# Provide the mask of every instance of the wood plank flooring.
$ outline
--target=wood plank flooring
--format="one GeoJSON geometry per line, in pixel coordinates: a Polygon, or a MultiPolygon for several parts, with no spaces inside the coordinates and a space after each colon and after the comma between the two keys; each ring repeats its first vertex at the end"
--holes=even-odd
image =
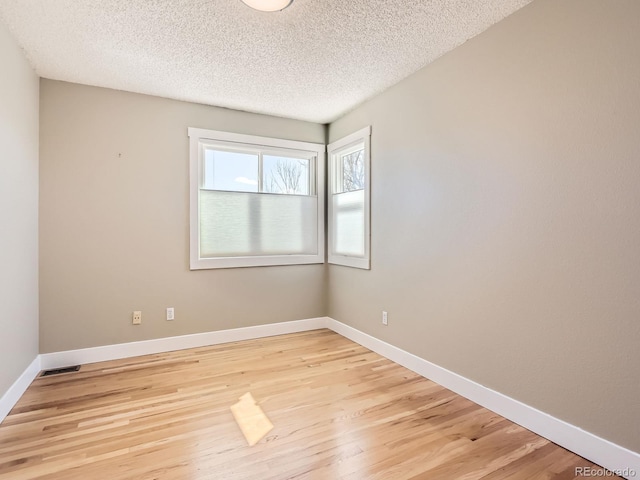
{"type": "Polygon", "coordinates": [[[44,479],[88,480],[101,479],[261,479],[444,479],[449,480],[574,479],[576,466],[598,467],[456,394],[326,329],[308,332],[86,365],[79,372],[36,379],[0,427],[0,480],[44,479]],[[249,447],[229,408],[249,391],[275,426],[256,446],[249,447]]]}

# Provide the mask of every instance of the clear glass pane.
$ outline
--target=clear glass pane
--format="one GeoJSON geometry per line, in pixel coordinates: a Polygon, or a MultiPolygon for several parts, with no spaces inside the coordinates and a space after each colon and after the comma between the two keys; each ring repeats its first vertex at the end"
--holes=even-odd
{"type": "Polygon", "coordinates": [[[342,179],[339,191],[346,192],[360,190],[364,189],[365,183],[364,152],[364,145],[362,148],[340,156],[339,167],[341,171],[341,175],[342,179]]]}
{"type": "Polygon", "coordinates": [[[248,192],[258,192],[258,168],[259,158],[257,154],[248,153],[232,152],[210,149],[206,149],[204,160],[204,189],[248,192]]]}
{"type": "Polygon", "coordinates": [[[309,171],[310,163],[309,159],[302,159],[269,155],[264,155],[263,159],[264,191],[269,193],[309,195],[310,177],[309,171]]]}

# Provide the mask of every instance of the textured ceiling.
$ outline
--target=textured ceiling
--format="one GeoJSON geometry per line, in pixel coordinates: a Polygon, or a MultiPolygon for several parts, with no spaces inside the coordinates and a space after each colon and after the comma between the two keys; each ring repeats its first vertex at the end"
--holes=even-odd
{"type": "Polygon", "coordinates": [[[531,0],[296,0],[283,12],[267,13],[254,11],[238,0],[0,0],[0,15],[26,52],[37,73],[43,77],[323,123],[331,121],[527,4],[531,0]]]}

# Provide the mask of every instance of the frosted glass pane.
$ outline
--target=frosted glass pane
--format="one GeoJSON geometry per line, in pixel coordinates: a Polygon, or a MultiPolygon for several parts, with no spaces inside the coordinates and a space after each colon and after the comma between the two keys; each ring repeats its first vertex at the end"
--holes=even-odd
{"type": "Polygon", "coordinates": [[[262,195],[260,198],[261,228],[262,251],[268,254],[317,254],[317,198],[306,196],[272,195],[262,195]]]}
{"type": "Polygon", "coordinates": [[[317,236],[317,198],[306,196],[261,194],[200,190],[200,258],[301,254],[314,255],[318,253],[317,236]]]}
{"type": "Polygon", "coordinates": [[[333,253],[341,255],[357,256],[364,257],[365,240],[364,233],[365,229],[364,220],[364,189],[355,191],[336,194],[332,196],[333,208],[333,253]]]}
{"type": "Polygon", "coordinates": [[[200,190],[200,258],[208,258],[222,256],[242,256],[251,251],[251,215],[248,194],[200,190]]]}
{"type": "Polygon", "coordinates": [[[259,159],[258,154],[222,151],[223,150],[205,149],[204,160],[204,188],[220,190],[248,192],[258,192],[258,167],[259,159]]]}
{"type": "Polygon", "coordinates": [[[264,183],[264,191],[272,193],[308,195],[310,182],[309,175],[309,167],[310,161],[307,159],[302,159],[269,155],[263,155],[263,161],[264,183]]]}

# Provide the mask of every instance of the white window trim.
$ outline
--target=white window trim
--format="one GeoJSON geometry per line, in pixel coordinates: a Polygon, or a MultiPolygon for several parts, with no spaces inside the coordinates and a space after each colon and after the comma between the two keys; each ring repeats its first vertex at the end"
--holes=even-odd
{"type": "Polygon", "coordinates": [[[325,157],[326,145],[320,144],[211,130],[189,127],[188,134],[190,141],[190,270],[245,267],[309,264],[324,263],[325,255],[324,213],[325,197],[325,157]],[[315,160],[316,169],[313,173],[315,196],[317,196],[317,216],[318,220],[317,231],[317,239],[318,251],[316,255],[294,255],[244,256],[232,257],[200,258],[199,231],[200,222],[199,215],[199,196],[202,162],[202,152],[201,143],[214,142],[226,142],[266,147],[270,149],[281,149],[294,150],[311,153],[315,160]]]}
{"type": "Polygon", "coordinates": [[[328,145],[328,161],[329,167],[327,195],[329,199],[328,206],[328,263],[332,264],[365,269],[370,269],[370,238],[371,236],[370,225],[370,148],[371,126],[368,126],[341,139],[328,145]],[[364,143],[365,188],[364,189],[364,239],[365,243],[364,250],[364,256],[352,256],[336,254],[332,251],[333,241],[335,233],[333,227],[333,203],[330,199],[335,192],[338,173],[336,170],[337,154],[349,147],[349,146],[359,143],[364,143]]]}

